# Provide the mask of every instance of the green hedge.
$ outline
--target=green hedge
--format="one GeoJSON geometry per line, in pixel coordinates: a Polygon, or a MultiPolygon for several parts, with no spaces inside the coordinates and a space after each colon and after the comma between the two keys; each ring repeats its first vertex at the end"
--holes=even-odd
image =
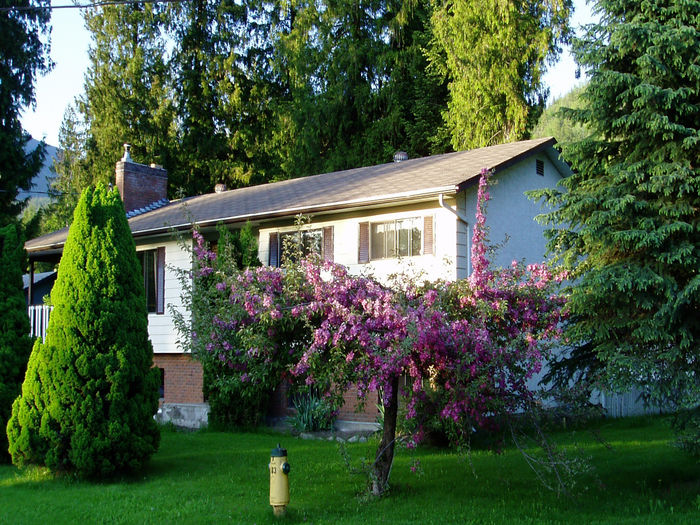
{"type": "Polygon", "coordinates": [[[9,462],[8,443],[4,430],[10,417],[12,404],[15,398],[19,395],[31,349],[30,326],[22,283],[22,270],[25,257],[22,237],[15,225],[11,224],[0,229],[0,402],[0,462],[9,462]]]}

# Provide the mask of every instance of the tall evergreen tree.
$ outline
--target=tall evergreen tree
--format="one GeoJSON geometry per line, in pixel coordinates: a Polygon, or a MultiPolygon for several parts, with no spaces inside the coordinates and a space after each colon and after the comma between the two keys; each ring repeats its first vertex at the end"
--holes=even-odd
{"type": "MultiPolygon", "coordinates": [[[[33,176],[37,174],[42,166],[44,151],[42,142],[33,152],[25,155],[25,144],[31,139],[23,130],[19,119],[22,108],[34,104],[34,83],[37,76],[50,70],[51,64],[48,54],[49,44],[41,39],[48,36],[50,12],[44,9],[31,9],[27,10],[0,10],[0,226],[12,221],[22,210],[25,203],[17,200],[18,190],[29,190],[33,176]]],[[[32,0],[0,0],[0,8],[38,6],[40,2],[32,0]]]]}
{"type": "Polygon", "coordinates": [[[432,39],[429,49],[431,67],[449,80],[449,100],[447,109],[444,113],[444,123],[454,149],[467,149],[514,141],[526,138],[536,122],[544,106],[547,94],[542,78],[547,62],[554,61],[560,52],[559,45],[568,41],[570,32],[568,21],[571,7],[571,0],[504,0],[473,0],[468,2],[458,1],[435,2],[432,17],[432,39]]]}
{"type": "Polygon", "coordinates": [[[113,182],[115,162],[120,158],[124,143],[132,144],[132,157],[142,162],[159,164],[170,170],[174,168],[175,136],[175,116],[169,83],[169,72],[165,62],[166,44],[163,34],[165,14],[154,4],[135,4],[131,5],[98,7],[87,10],[84,15],[86,26],[93,38],[89,52],[90,64],[85,83],[85,92],[66,109],[59,134],[59,155],[54,167],[56,175],[51,184],[52,202],[44,212],[41,229],[48,231],[63,228],[69,224],[81,192],[92,184],[113,182]]]}
{"type": "Polygon", "coordinates": [[[42,210],[41,229],[45,234],[68,226],[72,220],[74,210],[82,191],[93,184],[93,173],[88,164],[86,147],[87,135],[85,124],[74,105],[69,105],[65,112],[59,132],[59,148],[53,167],[55,175],[50,182],[50,203],[42,210]]]}
{"type": "Polygon", "coordinates": [[[700,453],[700,364],[698,350],[700,343],[700,156],[700,1],[653,0],[641,3],[623,0],[598,0],[600,23],[592,26],[574,48],[578,62],[591,78],[583,96],[584,108],[568,111],[572,118],[591,129],[589,137],[564,148],[564,156],[572,165],[576,173],[563,181],[563,192],[542,192],[557,209],[545,218],[554,226],[550,245],[575,272],[570,303],[574,320],[569,333],[575,342],[592,344],[598,358],[606,365],[609,379],[617,388],[639,384],[654,402],[687,410],[675,421],[685,445],[700,453]]]}
{"type": "Polygon", "coordinates": [[[30,326],[22,283],[22,270],[25,257],[22,238],[14,224],[10,224],[0,229],[0,313],[0,385],[0,462],[9,461],[8,444],[4,430],[10,417],[12,404],[15,398],[19,395],[28,359],[31,351],[30,326]]]}
{"type": "Polygon", "coordinates": [[[277,114],[279,125],[275,150],[279,155],[283,176],[290,177],[387,162],[398,149],[407,150],[411,156],[442,152],[450,145],[433,139],[446,99],[446,85],[444,80],[427,73],[423,47],[427,40],[430,3],[426,0],[413,0],[406,2],[372,0],[347,4],[327,1],[311,3],[291,2],[282,29],[276,33],[276,58],[286,95],[277,114]]]}
{"type": "Polygon", "coordinates": [[[177,168],[171,174],[172,186],[182,188],[188,195],[211,191],[216,183],[222,182],[234,187],[267,180],[266,171],[267,120],[270,112],[270,89],[273,85],[266,77],[270,60],[266,55],[270,42],[270,15],[265,4],[255,1],[236,2],[232,1],[194,0],[173,5],[169,12],[170,33],[175,43],[172,59],[178,120],[178,136],[179,152],[177,168]]]}
{"type": "Polygon", "coordinates": [[[116,189],[109,191],[100,185],[95,189],[86,189],[76,208],[51,296],[54,307],[44,343],[37,341],[31,354],[20,397],[15,400],[7,429],[12,459],[16,465],[35,464],[44,465],[52,470],[74,472],[82,476],[98,476],[140,467],[156,451],[159,441],[159,432],[153,417],[158,405],[159,372],[152,365],[152,347],[148,337],[145,293],[138,260],[121,199],[116,189]]]}
{"type": "MultiPolygon", "coordinates": [[[[115,162],[120,156],[125,142],[132,145],[132,157],[147,163],[157,163],[170,170],[173,165],[174,116],[171,93],[168,86],[169,72],[165,63],[166,44],[162,34],[164,27],[163,14],[154,3],[136,3],[128,5],[108,6],[89,9],[84,14],[86,26],[93,39],[89,51],[90,64],[86,78],[84,95],[77,100],[77,105],[86,128],[85,161],[88,166],[92,184],[113,180],[115,162]]],[[[59,176],[71,176],[69,169],[59,172],[59,176]]],[[[85,187],[77,187],[78,194],[85,187]]]]}

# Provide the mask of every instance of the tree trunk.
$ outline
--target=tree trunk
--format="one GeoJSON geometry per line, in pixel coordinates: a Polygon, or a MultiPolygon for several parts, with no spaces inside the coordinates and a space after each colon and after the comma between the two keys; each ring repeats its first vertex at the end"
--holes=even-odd
{"type": "Polygon", "coordinates": [[[396,429],[398,406],[398,377],[391,379],[391,395],[385,394],[382,401],[384,410],[383,436],[378,448],[376,458],[373,467],[372,490],[372,494],[376,496],[380,496],[386,491],[393,461],[395,444],[396,429]]]}

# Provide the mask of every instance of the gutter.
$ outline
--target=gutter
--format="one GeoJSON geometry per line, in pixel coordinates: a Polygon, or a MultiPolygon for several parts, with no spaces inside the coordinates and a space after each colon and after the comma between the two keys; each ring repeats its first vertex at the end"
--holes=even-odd
{"type": "MultiPolygon", "coordinates": [[[[332,213],[336,211],[343,211],[356,210],[375,206],[390,205],[395,203],[418,202],[423,202],[447,192],[455,192],[455,186],[444,186],[433,189],[399,193],[377,198],[366,198],[335,202],[327,204],[309,205],[238,215],[195,221],[199,227],[208,227],[221,223],[228,224],[250,220],[262,220],[293,216],[300,213],[307,214],[332,213]]],[[[166,232],[171,229],[188,229],[193,223],[188,222],[164,227],[158,227],[141,230],[132,231],[134,237],[150,235],[155,233],[166,232]]]]}

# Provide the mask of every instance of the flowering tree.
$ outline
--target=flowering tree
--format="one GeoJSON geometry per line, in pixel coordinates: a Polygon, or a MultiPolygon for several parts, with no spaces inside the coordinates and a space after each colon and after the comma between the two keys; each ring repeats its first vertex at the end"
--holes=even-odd
{"type": "MultiPolygon", "coordinates": [[[[486,256],[485,207],[488,197],[487,185],[488,173],[484,171],[480,182],[477,217],[472,248],[473,274],[466,280],[406,285],[403,289],[390,289],[372,278],[350,275],[345,267],[311,257],[281,269],[264,267],[240,272],[222,270],[195,231],[195,279],[210,279],[207,292],[216,296],[206,314],[195,316],[198,330],[192,341],[193,354],[220,361],[228,368],[238,370],[238,384],[249,385],[248,391],[275,386],[284,372],[320,389],[339,406],[347,386],[356,384],[361,400],[371,391],[379,391],[384,411],[384,429],[373,466],[372,492],[380,496],[386,489],[394,454],[399,398],[405,398],[408,418],[418,421],[421,404],[431,394],[440,401],[440,416],[454,422],[456,440],[462,439],[475,427],[494,428],[497,416],[524,410],[532,396],[527,384],[530,378],[539,371],[562,318],[563,299],[552,292],[562,275],[554,276],[544,264],[525,267],[514,262],[511,268],[492,270],[486,256]],[[399,389],[401,376],[408,379],[406,388],[399,389]]],[[[419,441],[424,431],[418,422],[413,442],[419,441]]]]}

